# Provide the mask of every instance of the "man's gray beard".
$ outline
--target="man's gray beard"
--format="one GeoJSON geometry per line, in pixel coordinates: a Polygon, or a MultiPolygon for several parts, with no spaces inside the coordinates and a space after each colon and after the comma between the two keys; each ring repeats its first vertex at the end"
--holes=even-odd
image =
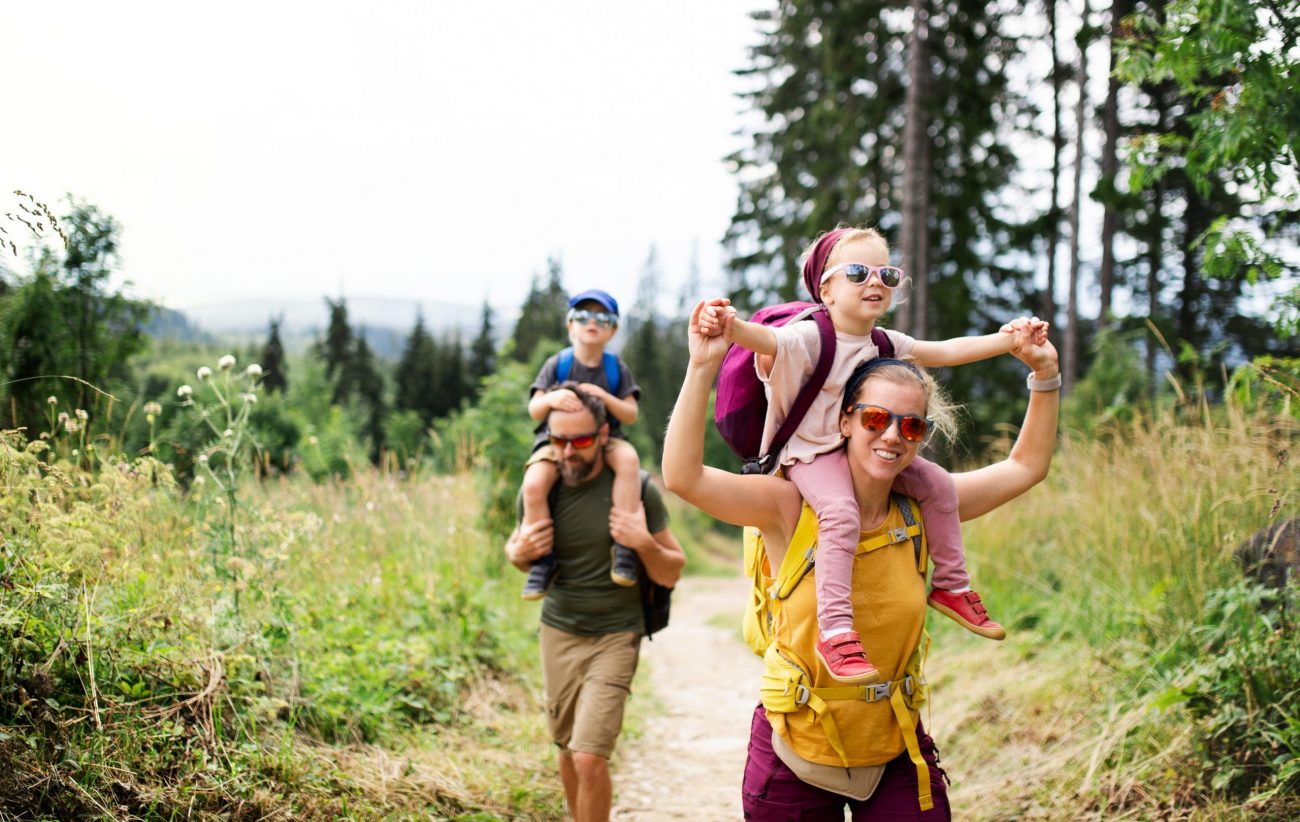
{"type": "Polygon", "coordinates": [[[559,465],[562,478],[565,482],[572,483],[577,483],[582,481],[590,475],[595,464],[595,458],[589,461],[583,460],[575,463],[568,460],[561,460],[559,465]]]}

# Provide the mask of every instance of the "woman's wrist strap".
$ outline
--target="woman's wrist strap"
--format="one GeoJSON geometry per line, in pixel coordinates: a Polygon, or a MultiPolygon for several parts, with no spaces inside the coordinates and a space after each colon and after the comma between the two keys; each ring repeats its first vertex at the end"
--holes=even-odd
{"type": "Polygon", "coordinates": [[[1059,390],[1062,385],[1062,376],[1059,372],[1051,378],[1042,380],[1036,379],[1032,371],[1027,377],[1026,383],[1029,391],[1047,392],[1059,390]]]}

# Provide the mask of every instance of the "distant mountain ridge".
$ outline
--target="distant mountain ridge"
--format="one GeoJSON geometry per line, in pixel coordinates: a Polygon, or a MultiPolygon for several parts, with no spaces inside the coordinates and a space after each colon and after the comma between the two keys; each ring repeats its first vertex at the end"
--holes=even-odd
{"type": "MultiPolygon", "coordinates": [[[[328,310],[324,298],[285,297],[281,298],[248,298],[164,311],[169,315],[174,311],[182,315],[188,324],[169,323],[167,327],[183,327],[202,336],[230,339],[265,339],[271,319],[282,317],[281,334],[285,346],[291,351],[301,350],[323,334],[328,322],[328,310]]],[[[406,338],[414,326],[417,311],[422,311],[426,327],[436,339],[457,332],[466,345],[479,333],[482,306],[438,301],[377,297],[346,297],[349,324],[358,332],[363,332],[377,356],[389,359],[399,357],[406,338]]],[[[513,319],[494,307],[494,332],[500,340],[513,324],[513,319]]]]}

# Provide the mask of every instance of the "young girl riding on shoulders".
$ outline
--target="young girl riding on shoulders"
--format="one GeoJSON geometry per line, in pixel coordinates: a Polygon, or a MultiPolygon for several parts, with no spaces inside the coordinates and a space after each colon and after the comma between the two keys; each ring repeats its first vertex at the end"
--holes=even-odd
{"type": "MultiPolygon", "coordinates": [[[[894,290],[903,283],[903,271],[889,264],[889,249],[882,235],[871,229],[838,228],[819,237],[806,252],[803,280],[813,300],[824,305],[836,331],[836,354],[826,382],[776,461],[819,517],[819,544],[816,560],[817,617],[820,635],[816,653],[832,677],[845,683],[864,684],[879,680],[879,673],[868,659],[857,633],[853,630],[850,581],[861,518],[842,444],[840,404],[848,376],[860,363],[880,356],[870,334],[891,305],[894,290]]],[[[1005,638],[1003,627],[990,619],[978,594],[971,589],[964,556],[953,480],[943,468],[918,457],[899,475],[894,488],[919,502],[926,525],[929,551],[934,563],[929,604],[976,634],[998,640],[1005,638]]],[[[740,320],[725,299],[710,300],[700,319],[701,332],[712,337],[724,333],[729,341],[755,352],[758,375],[764,384],[770,406],[763,441],[767,444],[818,360],[820,341],[816,323],[798,322],[776,328],[740,320]]],[[[1046,340],[1047,323],[1021,318],[1003,327],[999,333],[934,342],[918,340],[896,331],[887,331],[898,358],[909,358],[922,367],[955,366],[1015,351],[1027,343],[1046,340]]],[[[879,407],[864,407],[861,424],[876,432],[898,425],[901,438],[914,443],[924,439],[927,421],[879,407]]]]}

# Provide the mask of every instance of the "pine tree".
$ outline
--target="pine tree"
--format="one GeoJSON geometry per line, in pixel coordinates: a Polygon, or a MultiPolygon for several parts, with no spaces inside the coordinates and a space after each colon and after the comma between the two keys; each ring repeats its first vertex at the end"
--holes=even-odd
{"type": "Polygon", "coordinates": [[[1087,50],[1091,40],[1089,17],[1090,11],[1089,0],[1083,0],[1078,41],[1078,55],[1076,79],[1077,90],[1075,148],[1073,180],[1073,196],[1069,210],[1070,242],[1070,264],[1067,291],[1067,314],[1065,343],[1061,365],[1063,395],[1069,392],[1075,380],[1082,372],[1079,361],[1081,353],[1078,302],[1081,245],[1080,230],[1083,170],[1085,159],[1085,115],[1088,104],[1087,86],[1088,74],[1087,50]]]}
{"type": "Polygon", "coordinates": [[[1093,198],[1101,202],[1104,208],[1101,243],[1101,260],[1098,272],[1098,282],[1100,302],[1099,327],[1108,327],[1112,321],[1112,306],[1116,280],[1115,237],[1118,232],[1121,203],[1117,188],[1118,166],[1118,145],[1120,134],[1119,109],[1120,81],[1115,72],[1118,50],[1117,42],[1122,22],[1133,10],[1133,0],[1113,0],[1110,11],[1108,38],[1110,59],[1108,88],[1102,116],[1104,140],[1100,165],[1100,178],[1093,198]]]}
{"type": "Polygon", "coordinates": [[[384,443],[383,421],[387,413],[385,398],[385,383],[363,329],[356,335],[354,346],[345,368],[346,376],[339,380],[348,384],[354,389],[357,402],[363,410],[364,419],[362,430],[369,443],[369,455],[372,462],[378,464],[384,443]]]}
{"type": "Polygon", "coordinates": [[[425,328],[422,313],[417,313],[415,325],[406,343],[395,372],[396,390],[394,405],[395,409],[412,411],[419,415],[422,423],[426,427],[434,417],[438,402],[434,368],[438,358],[438,353],[433,339],[425,328]]]}
{"type": "Polygon", "coordinates": [[[911,301],[908,305],[900,306],[895,312],[895,324],[897,329],[923,339],[928,337],[928,291],[927,264],[929,215],[928,210],[928,182],[925,171],[928,166],[930,138],[927,127],[927,98],[931,81],[928,48],[929,13],[927,0],[911,0],[912,24],[908,39],[908,63],[909,81],[907,85],[903,145],[904,159],[899,250],[910,280],[911,301]]]}
{"type": "Polygon", "coordinates": [[[284,349],[280,336],[280,329],[283,321],[282,317],[270,319],[268,337],[258,360],[263,370],[261,385],[270,393],[279,392],[286,392],[288,387],[287,376],[288,367],[284,349]]]}
{"type": "Polygon", "coordinates": [[[513,333],[510,356],[518,362],[528,362],[541,340],[560,341],[566,340],[565,319],[567,311],[567,295],[562,282],[562,265],[557,257],[548,259],[548,271],[545,287],[539,284],[538,279],[534,277],[513,333]]]}
{"type": "Polygon", "coordinates": [[[464,354],[464,347],[458,335],[454,334],[436,346],[434,365],[435,403],[432,410],[432,418],[442,418],[460,408],[463,401],[469,397],[471,389],[464,354]]]}
{"type": "Polygon", "coordinates": [[[479,393],[481,381],[496,370],[496,350],[493,329],[494,312],[485,299],[482,306],[480,331],[471,345],[469,359],[469,373],[471,400],[476,399],[479,393]]]}
{"type": "Polygon", "coordinates": [[[325,339],[319,344],[318,353],[324,363],[326,376],[334,385],[332,397],[335,404],[344,404],[351,396],[351,388],[346,381],[340,379],[354,350],[353,332],[349,324],[346,304],[346,300],[342,297],[336,302],[326,297],[325,301],[329,311],[329,320],[325,339]]]}

